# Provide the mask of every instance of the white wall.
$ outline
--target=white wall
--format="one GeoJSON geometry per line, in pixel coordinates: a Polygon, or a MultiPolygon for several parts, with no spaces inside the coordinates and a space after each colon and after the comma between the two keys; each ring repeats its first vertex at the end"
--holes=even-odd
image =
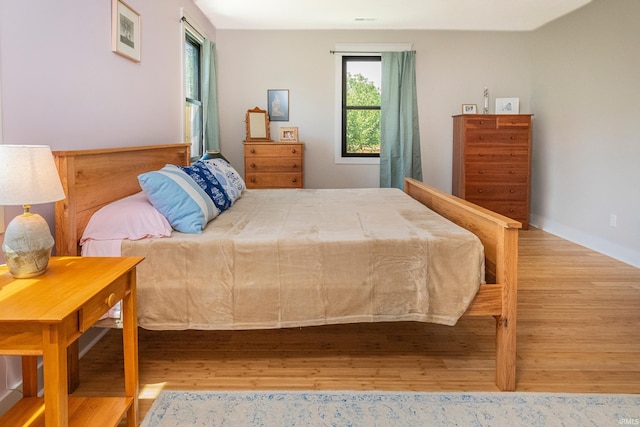
{"type": "Polygon", "coordinates": [[[452,146],[452,115],[459,114],[463,103],[475,103],[482,107],[484,86],[489,86],[492,112],[495,97],[520,97],[522,112],[528,114],[531,84],[529,54],[530,33],[489,32],[401,31],[249,31],[217,30],[219,69],[220,118],[222,133],[221,149],[237,169],[243,170],[242,142],[245,135],[244,117],[247,110],[257,106],[266,110],[267,89],[290,89],[290,122],[272,122],[272,138],[277,139],[278,126],[299,126],[299,139],[306,143],[305,186],[310,188],[375,187],[379,184],[378,165],[339,165],[334,163],[335,58],[329,51],[335,49],[336,43],[412,43],[417,53],[417,80],[424,181],[445,190],[451,190],[452,146]]]}
{"type": "Polygon", "coordinates": [[[532,58],[533,69],[532,108],[535,114],[532,185],[532,224],[558,235],[640,267],[640,131],[637,124],[640,113],[640,48],[640,3],[636,0],[595,0],[588,5],[534,32],[532,58]],[[617,227],[610,226],[611,214],[617,216],[617,227]]]}
{"type": "MultiPolygon", "coordinates": [[[[43,0],[0,0],[0,75],[2,127],[2,142],[6,144],[46,144],[57,150],[173,143],[182,141],[182,113],[183,105],[181,63],[182,53],[181,7],[215,40],[215,29],[195,6],[192,0],[167,0],[159,1],[127,0],[128,4],[141,14],[142,62],[138,64],[113,53],[111,49],[111,1],[43,0]]],[[[20,358],[0,356],[0,399],[6,394],[5,384],[14,385],[20,378],[20,358]]],[[[45,217],[53,231],[53,204],[32,206],[33,211],[45,217]]],[[[6,207],[6,222],[21,212],[21,207],[6,207]]],[[[0,264],[5,261],[0,252],[0,264]]]]}

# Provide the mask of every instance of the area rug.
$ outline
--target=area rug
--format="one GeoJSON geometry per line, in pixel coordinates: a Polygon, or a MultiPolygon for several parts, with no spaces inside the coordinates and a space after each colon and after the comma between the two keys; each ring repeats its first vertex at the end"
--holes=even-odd
{"type": "Polygon", "coordinates": [[[245,426],[283,427],[288,426],[504,426],[597,426],[640,425],[640,395],[519,393],[440,393],[312,391],[299,392],[279,391],[257,392],[205,392],[163,391],[155,400],[141,427],[220,426],[240,427],[245,426]]]}

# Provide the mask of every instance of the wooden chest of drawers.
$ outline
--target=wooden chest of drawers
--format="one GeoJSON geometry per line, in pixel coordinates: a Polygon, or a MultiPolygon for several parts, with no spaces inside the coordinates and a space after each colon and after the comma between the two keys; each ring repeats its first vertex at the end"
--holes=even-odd
{"type": "Polygon", "coordinates": [[[245,172],[245,181],[248,189],[271,188],[304,188],[304,159],[303,155],[304,143],[245,142],[244,146],[245,172]]]}
{"type": "Polygon", "coordinates": [[[530,188],[531,132],[531,115],[458,115],[453,117],[453,194],[522,223],[524,229],[528,229],[529,223],[530,188]]]}

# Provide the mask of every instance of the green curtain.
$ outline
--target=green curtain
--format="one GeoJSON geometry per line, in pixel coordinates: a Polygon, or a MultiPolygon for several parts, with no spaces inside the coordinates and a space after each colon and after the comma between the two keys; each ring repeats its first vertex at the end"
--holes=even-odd
{"type": "Polygon", "coordinates": [[[204,147],[205,151],[220,151],[220,131],[219,120],[217,78],[217,64],[216,45],[206,38],[203,43],[202,64],[202,83],[203,125],[204,147]]]}
{"type": "Polygon", "coordinates": [[[403,52],[382,52],[381,57],[382,74],[381,89],[382,94],[381,109],[380,180],[380,188],[404,188],[404,177],[411,177],[421,181],[422,175],[418,114],[416,88],[415,51],[405,51],[403,52]]]}

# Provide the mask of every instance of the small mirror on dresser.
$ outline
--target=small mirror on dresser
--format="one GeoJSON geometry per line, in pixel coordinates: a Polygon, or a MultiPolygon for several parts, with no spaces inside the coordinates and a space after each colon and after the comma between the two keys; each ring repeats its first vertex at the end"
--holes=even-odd
{"type": "Polygon", "coordinates": [[[270,129],[269,118],[266,110],[258,109],[260,108],[256,107],[247,111],[246,116],[246,141],[271,141],[270,134],[270,129]]]}

